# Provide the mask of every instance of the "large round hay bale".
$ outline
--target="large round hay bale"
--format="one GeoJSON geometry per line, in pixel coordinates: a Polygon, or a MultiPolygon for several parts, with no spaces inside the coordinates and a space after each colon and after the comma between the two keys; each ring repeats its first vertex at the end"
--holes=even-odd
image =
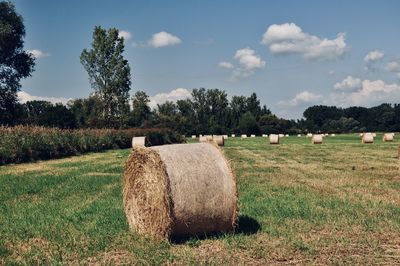
{"type": "Polygon", "coordinates": [[[274,134],[270,134],[269,137],[269,143],[272,144],[279,144],[279,135],[274,134]]]}
{"type": "Polygon", "coordinates": [[[207,135],[205,136],[207,139],[207,141],[212,141],[213,140],[213,136],[211,135],[207,135]]]}
{"type": "Polygon", "coordinates": [[[374,138],[372,133],[364,133],[362,137],[362,143],[367,144],[373,143],[374,142],[374,138]]]}
{"type": "Polygon", "coordinates": [[[224,137],[219,135],[218,136],[214,136],[213,139],[214,142],[219,146],[224,146],[224,137]]]}
{"type": "Polygon", "coordinates": [[[231,137],[234,138],[235,138],[235,134],[231,134],[231,137]]]}
{"type": "Polygon", "coordinates": [[[250,136],[251,138],[255,138],[257,136],[255,134],[251,134],[250,136]]]}
{"type": "Polygon", "coordinates": [[[298,133],[297,137],[301,137],[303,135],[299,134],[298,133]]]}
{"type": "Polygon", "coordinates": [[[192,135],[191,137],[192,139],[196,139],[196,135],[192,135]]]}
{"type": "Polygon", "coordinates": [[[312,133],[308,133],[306,136],[308,138],[310,138],[314,135],[312,133]]]}
{"type": "Polygon", "coordinates": [[[125,212],[130,228],[143,235],[152,236],[159,239],[175,236],[196,235],[217,232],[226,232],[234,229],[238,211],[236,179],[228,162],[218,147],[207,143],[196,143],[194,144],[183,144],[156,146],[149,148],[143,148],[133,149],[125,165],[123,199],[125,212]]]}
{"type": "Polygon", "coordinates": [[[393,141],[393,134],[391,133],[385,133],[383,137],[383,142],[389,142],[393,141]]]}
{"type": "Polygon", "coordinates": [[[247,135],[246,134],[242,134],[241,137],[241,139],[243,139],[247,138],[247,135]]]}
{"type": "Polygon", "coordinates": [[[132,148],[143,147],[145,147],[146,141],[146,137],[144,136],[140,136],[142,137],[133,137],[132,140],[132,148]]]}
{"type": "Polygon", "coordinates": [[[323,140],[323,136],[320,134],[314,134],[312,137],[312,144],[322,144],[323,140]]]}
{"type": "Polygon", "coordinates": [[[286,135],[283,134],[278,134],[279,138],[282,138],[286,135]]]}

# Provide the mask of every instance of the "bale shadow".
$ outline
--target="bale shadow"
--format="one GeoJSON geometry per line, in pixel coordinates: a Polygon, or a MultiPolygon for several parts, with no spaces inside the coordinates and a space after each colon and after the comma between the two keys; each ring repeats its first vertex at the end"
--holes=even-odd
{"type": "Polygon", "coordinates": [[[227,234],[242,235],[250,235],[255,234],[261,230],[261,226],[259,222],[255,219],[249,216],[245,215],[240,215],[238,218],[236,227],[234,231],[229,233],[220,232],[218,233],[213,233],[197,235],[179,236],[171,237],[170,242],[173,244],[189,244],[190,246],[194,246],[198,245],[200,241],[208,239],[217,239],[225,237],[227,234]]]}

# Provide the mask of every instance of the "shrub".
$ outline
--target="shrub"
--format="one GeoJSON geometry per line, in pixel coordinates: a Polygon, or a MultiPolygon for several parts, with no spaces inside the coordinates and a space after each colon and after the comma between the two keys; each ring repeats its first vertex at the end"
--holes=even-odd
{"type": "Polygon", "coordinates": [[[57,158],[91,152],[96,152],[109,149],[115,149],[130,148],[132,137],[137,136],[146,136],[149,145],[159,145],[173,143],[178,143],[183,141],[182,137],[176,132],[166,129],[155,128],[151,129],[90,129],[70,130],[54,128],[37,127],[29,126],[17,126],[13,127],[0,127],[0,164],[14,163],[18,163],[30,161],[57,158]]]}

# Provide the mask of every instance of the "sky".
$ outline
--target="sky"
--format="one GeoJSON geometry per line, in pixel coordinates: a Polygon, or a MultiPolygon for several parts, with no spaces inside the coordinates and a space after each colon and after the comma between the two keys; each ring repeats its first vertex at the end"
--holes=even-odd
{"type": "Polygon", "coordinates": [[[129,62],[132,73],[131,96],[138,90],[144,90],[151,98],[151,106],[170,100],[188,98],[193,88],[218,88],[226,91],[228,96],[257,94],[261,102],[280,117],[295,119],[301,118],[304,108],[317,104],[342,106],[373,106],[383,103],[400,103],[400,1],[320,1],[263,1],[211,0],[195,1],[173,0],[167,1],[139,0],[135,1],[111,0],[60,1],[44,0],[14,0],[17,11],[23,16],[26,29],[25,46],[36,58],[36,66],[32,76],[24,80],[19,95],[21,101],[40,99],[64,103],[70,99],[86,97],[93,91],[89,83],[88,76],[78,58],[84,48],[90,48],[93,30],[97,24],[105,28],[116,27],[125,40],[125,57],[129,62]]]}

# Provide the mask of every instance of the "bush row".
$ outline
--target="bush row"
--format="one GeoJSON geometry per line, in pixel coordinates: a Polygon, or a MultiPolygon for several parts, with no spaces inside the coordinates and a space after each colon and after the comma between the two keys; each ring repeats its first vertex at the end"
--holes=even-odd
{"type": "Polygon", "coordinates": [[[131,141],[133,136],[146,136],[148,146],[159,145],[182,142],[183,138],[176,132],[166,129],[160,129],[156,128],[150,129],[91,129],[69,130],[55,128],[51,128],[27,126],[16,126],[14,127],[0,127],[0,164],[15,163],[56,158],[90,152],[96,152],[109,149],[127,148],[131,147],[131,141]]]}

